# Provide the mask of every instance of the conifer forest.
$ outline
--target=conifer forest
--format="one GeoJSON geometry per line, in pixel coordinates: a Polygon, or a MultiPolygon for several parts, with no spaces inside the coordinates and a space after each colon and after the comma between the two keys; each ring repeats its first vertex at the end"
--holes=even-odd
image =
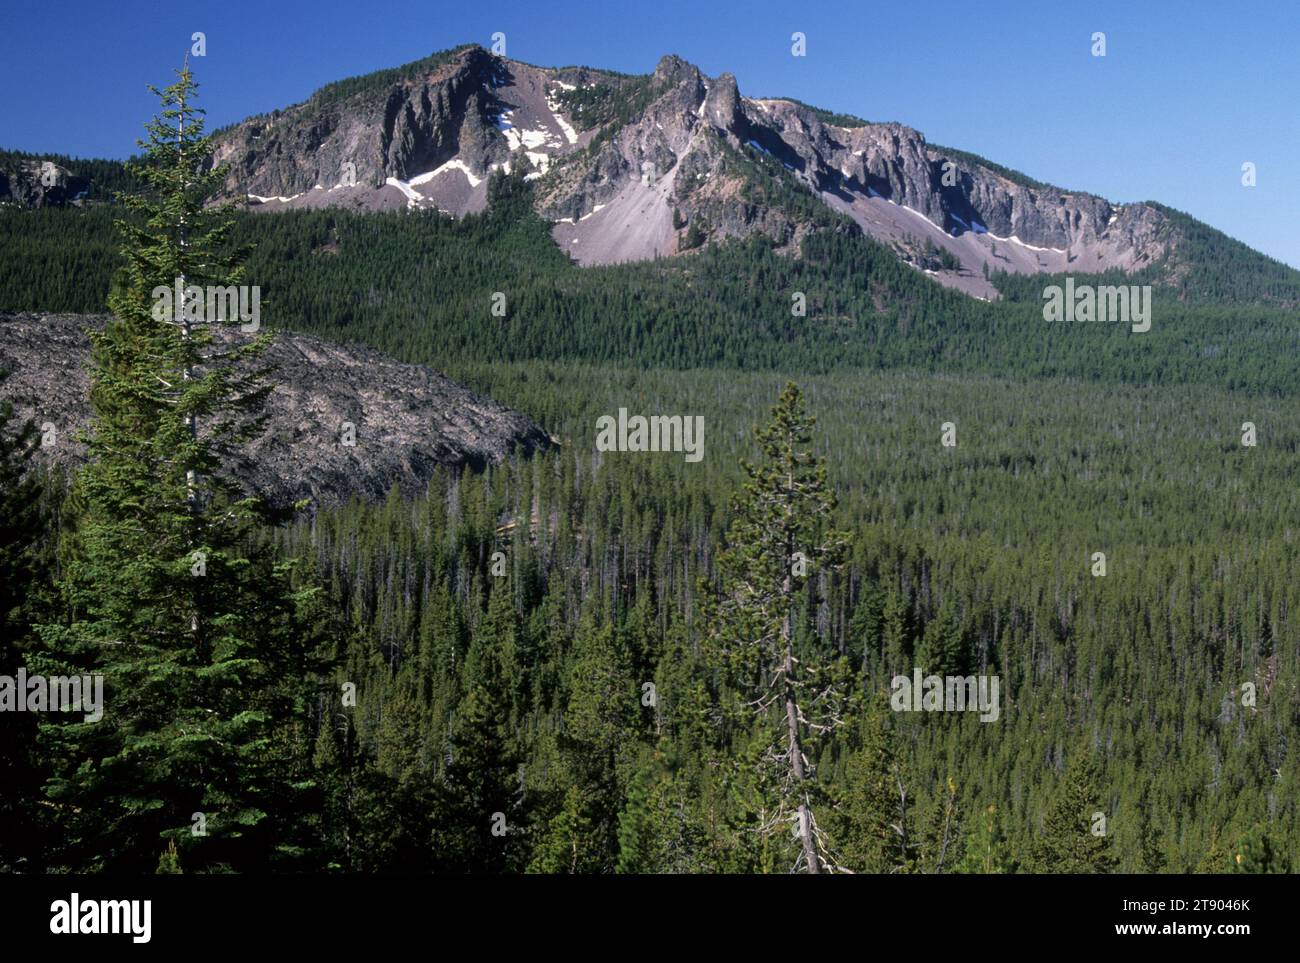
{"type": "Polygon", "coordinates": [[[901,211],[916,195],[870,168],[878,124],[791,100],[751,100],[672,57],[650,74],[532,66],[472,46],[328,85],[305,104],[211,131],[202,56],[157,68],[154,112],[130,161],[0,152],[0,644],[0,871],[10,874],[1265,874],[1300,870],[1300,273],[1163,204],[1106,207],[1093,234],[1035,242],[1025,204],[1074,205],[1072,231],[1098,206],[964,151],[926,145],[942,209],[913,207],[916,237],[876,234],[857,211],[901,211]],[[411,449],[367,420],[329,422],[318,403],[344,376],[288,385],[269,353],[288,334],[306,359],[336,351],[361,399],[398,396],[367,358],[425,367],[474,394],[446,408],[394,400],[429,445],[411,449]],[[371,203],[297,203],[333,189],[287,171],[308,138],[318,157],[373,107],[398,131],[353,165],[371,203]],[[650,255],[586,260],[609,237],[599,202],[635,219],[622,190],[668,199],[650,255]],[[1150,317],[1120,324],[1044,320],[1045,291],[1085,287],[1150,317]],[[18,337],[52,313],[85,318],[82,355],[18,337]],[[201,293],[257,286],[261,313],[204,317],[201,293]],[[459,137],[456,160],[419,140],[445,108],[459,137]],[[815,160],[843,148],[844,186],[810,187],[815,160]],[[1017,239],[996,226],[991,184],[1015,201],[1017,239]],[[528,444],[475,407],[486,402],[536,428],[528,444]],[[296,464],[339,464],[329,483],[275,459],[312,444],[296,464]],[[284,475],[290,499],[249,481],[255,461],[284,475]],[[544,102],[557,120],[530,141],[525,114],[544,102]],[[692,145],[669,163],[652,139],[679,134],[692,145]],[[451,179],[479,198],[452,212],[451,179]],[[43,414],[55,395],[84,422],[43,414]],[[482,106],[517,89],[512,114],[482,106]],[[478,71],[491,80],[453,103],[478,71]],[[966,180],[940,184],[951,162],[966,180]]]}

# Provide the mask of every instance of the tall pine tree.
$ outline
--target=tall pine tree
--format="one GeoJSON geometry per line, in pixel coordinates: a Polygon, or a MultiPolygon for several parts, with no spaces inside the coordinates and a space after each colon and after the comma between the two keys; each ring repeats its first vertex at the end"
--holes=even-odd
{"type": "Polygon", "coordinates": [[[109,298],[113,316],[103,330],[92,330],[89,460],[76,478],[74,499],[81,511],[65,533],[64,619],[42,628],[46,669],[103,675],[104,711],[101,721],[51,719],[42,725],[46,751],[59,762],[48,788],[67,830],[61,866],[152,870],[173,840],[182,869],[264,868],[302,853],[291,828],[312,740],[302,730],[306,644],[286,570],[253,544],[262,506],[221,474],[221,456],[258,428],[258,408],[269,388],[255,360],[266,339],[212,336],[211,302],[192,289],[239,284],[239,255],[228,243],[229,211],[206,205],[225,173],[214,168],[189,64],[160,92],[161,111],[148,125],[138,172],[149,192],[120,198],[136,217],[122,223],[124,268],[109,298]],[[179,286],[187,295],[173,305],[160,293],[179,286]]]}
{"type": "MultiPolygon", "coordinates": [[[[31,642],[34,593],[37,579],[35,546],[44,526],[40,503],[43,487],[29,464],[38,444],[36,427],[30,422],[15,425],[12,403],[0,400],[0,674],[12,678],[24,663],[25,651],[31,642]]],[[[0,871],[10,871],[34,865],[39,853],[40,835],[34,831],[42,808],[35,803],[39,796],[40,770],[35,745],[35,717],[27,713],[6,713],[0,728],[0,784],[5,787],[0,796],[0,871]]]]}
{"type": "Polygon", "coordinates": [[[706,616],[711,650],[733,679],[741,713],[755,713],[770,741],[762,762],[772,769],[761,782],[779,786],[779,797],[766,811],[764,833],[791,832],[799,844],[795,866],[819,874],[827,865],[812,803],[816,788],[809,744],[840,724],[846,690],[841,673],[844,667],[812,643],[796,654],[796,619],[804,604],[809,581],[838,565],[846,539],[830,527],[836,499],[827,482],[825,461],[808,451],[814,419],[807,414],[799,387],[790,382],[773,408],[771,424],[755,430],[764,455],[760,463],[741,462],[748,480],[734,500],[727,544],[718,559],[719,591],[707,603],[706,616]]]}

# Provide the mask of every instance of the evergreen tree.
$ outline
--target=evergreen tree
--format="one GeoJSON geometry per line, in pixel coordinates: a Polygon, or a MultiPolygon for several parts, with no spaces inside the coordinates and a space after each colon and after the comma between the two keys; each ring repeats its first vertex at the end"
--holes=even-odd
{"type": "Polygon", "coordinates": [[[65,532],[66,576],[60,588],[67,612],[59,623],[43,625],[43,666],[51,675],[67,671],[103,675],[104,713],[100,721],[43,720],[44,749],[57,763],[48,790],[66,827],[63,860],[71,867],[153,870],[170,837],[184,869],[265,867],[301,855],[292,823],[310,743],[300,727],[306,700],[307,642],[296,615],[313,590],[291,591],[287,568],[254,543],[261,503],[243,495],[220,473],[220,455],[252,432],[267,388],[253,362],[265,339],[234,339],[221,347],[203,321],[200,297],[188,296],[169,310],[156,293],[180,286],[238,283],[238,252],[228,249],[229,216],[204,204],[224,176],[221,169],[205,169],[211,153],[188,64],[159,96],[163,109],[150,124],[138,172],[151,194],[121,198],[138,217],[124,223],[124,272],[110,299],[113,317],[102,331],[92,331],[91,392],[93,419],[88,440],[88,462],[76,478],[74,498],[81,511],[65,532]]]}
{"type": "Polygon", "coordinates": [[[890,725],[887,702],[883,698],[876,701],[863,716],[857,736],[857,744],[848,761],[837,807],[836,852],[847,867],[856,872],[874,874],[910,872],[916,858],[916,842],[910,832],[912,817],[903,766],[897,754],[890,725]]]}
{"type": "Polygon", "coordinates": [[[1292,860],[1284,847],[1280,846],[1271,833],[1264,826],[1255,826],[1242,835],[1234,849],[1232,860],[1232,872],[1237,873],[1262,874],[1287,874],[1292,872],[1292,860]]]}
{"type": "Polygon", "coordinates": [[[618,814],[622,804],[622,787],[627,775],[619,771],[619,764],[632,740],[633,709],[638,704],[622,648],[611,626],[597,628],[589,615],[580,626],[575,641],[575,663],[571,674],[572,688],[565,716],[568,725],[558,740],[569,783],[562,810],[553,821],[547,836],[547,853],[537,868],[545,872],[612,872],[618,837],[618,814]]]}
{"type": "Polygon", "coordinates": [[[882,643],[885,674],[888,678],[901,674],[911,676],[911,666],[907,663],[912,653],[913,637],[910,606],[907,598],[898,590],[892,588],[886,596],[882,617],[883,625],[883,636],[882,643]]]}
{"type": "MultiPolygon", "coordinates": [[[[510,640],[482,632],[474,637],[465,660],[462,687],[465,694],[454,717],[444,789],[450,818],[434,830],[434,845],[441,857],[469,872],[494,873],[523,865],[522,840],[526,838],[519,769],[522,757],[512,723],[511,691],[518,672],[510,640]]],[[[508,599],[509,592],[494,592],[494,598],[508,599]]],[[[510,620],[500,616],[493,620],[499,627],[510,620]]]]}
{"type": "Polygon", "coordinates": [[[926,675],[949,676],[964,675],[966,663],[966,645],[959,619],[951,600],[946,600],[939,612],[926,626],[916,657],[917,664],[926,675]]]}
{"type": "Polygon", "coordinates": [[[959,873],[982,874],[1002,874],[1014,871],[1014,863],[1010,858],[1000,810],[996,804],[990,803],[982,810],[977,818],[973,820],[966,837],[964,853],[956,869],[959,873]]]}
{"type": "Polygon", "coordinates": [[[1114,871],[1115,861],[1108,832],[1094,833],[1093,815],[1101,809],[1102,794],[1097,764],[1089,752],[1084,751],[1077,754],[1067,767],[1045,819],[1043,833],[1033,842],[1033,870],[1042,873],[1105,873],[1114,871]]]}
{"type": "Polygon", "coordinates": [[[919,854],[917,871],[932,874],[955,871],[954,867],[961,858],[961,833],[962,815],[958,800],[957,786],[950,776],[935,799],[924,821],[918,846],[919,854]]]}
{"type": "Polygon", "coordinates": [[[529,867],[530,872],[554,874],[586,874],[598,872],[608,851],[599,845],[599,828],[593,824],[593,815],[578,786],[570,785],[565,792],[562,807],[558,813],[549,820],[529,867]]]}
{"type": "Polygon", "coordinates": [[[1210,844],[1195,866],[1194,872],[1198,874],[1219,874],[1232,871],[1235,861],[1229,854],[1221,838],[1218,827],[1214,825],[1211,829],[1210,844]]]}
{"type": "MultiPolygon", "coordinates": [[[[0,646],[10,646],[27,631],[26,615],[30,614],[30,592],[34,579],[35,543],[44,530],[44,519],[41,507],[42,484],[29,462],[39,446],[39,435],[33,422],[15,424],[13,405],[8,399],[0,399],[0,632],[0,646]]],[[[7,649],[0,649],[1,653],[13,658],[7,649]]],[[[4,372],[0,372],[0,384],[3,384],[4,372]]]]}
{"type": "Polygon", "coordinates": [[[874,664],[873,660],[880,651],[884,622],[885,593],[875,584],[864,587],[862,596],[854,610],[850,623],[850,639],[856,651],[861,653],[861,665],[864,672],[868,672],[874,664]]]}
{"type": "MultiPolygon", "coordinates": [[[[24,662],[24,651],[31,642],[30,622],[36,614],[34,599],[37,579],[35,546],[43,531],[41,504],[42,486],[29,462],[39,443],[35,426],[29,422],[15,426],[12,403],[0,399],[0,674],[13,679],[24,662]]],[[[30,713],[5,713],[0,723],[0,784],[6,788],[0,795],[0,872],[37,865],[42,841],[36,829],[41,820],[38,798],[42,771],[36,755],[36,717],[30,713]]]]}
{"type": "Polygon", "coordinates": [[[790,382],[773,408],[771,424],[755,430],[764,455],[760,464],[742,463],[748,481],[734,501],[726,546],[718,560],[720,588],[716,604],[708,610],[708,632],[716,655],[737,678],[742,699],[752,705],[771,733],[771,750],[768,760],[779,766],[779,797],[766,824],[770,830],[792,829],[799,843],[798,863],[809,873],[820,873],[825,865],[811,801],[815,788],[808,742],[839,724],[844,694],[831,663],[812,648],[795,655],[795,622],[808,576],[823,573],[838,564],[845,538],[829,527],[836,500],[826,481],[826,463],[807,450],[814,421],[806,412],[800,390],[790,382]]]}
{"type": "Polygon", "coordinates": [[[628,787],[623,808],[619,815],[618,830],[618,855],[615,872],[626,874],[641,874],[657,872],[659,868],[662,829],[660,822],[662,815],[654,806],[654,783],[658,776],[659,769],[655,759],[649,756],[635,773],[628,787]]]}
{"type": "Polygon", "coordinates": [[[1139,807],[1141,841],[1142,871],[1148,873],[1159,873],[1164,871],[1168,861],[1164,852],[1149,796],[1144,796],[1139,807]]]}

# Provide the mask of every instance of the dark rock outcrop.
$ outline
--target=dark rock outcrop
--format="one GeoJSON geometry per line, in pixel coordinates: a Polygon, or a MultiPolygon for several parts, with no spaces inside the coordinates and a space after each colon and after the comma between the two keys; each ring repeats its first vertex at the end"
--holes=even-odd
{"type": "MultiPolygon", "coordinates": [[[[423,366],[401,363],[368,348],[341,346],[304,335],[279,332],[262,360],[273,367],[265,430],[225,464],[228,472],[250,491],[261,494],[274,504],[285,504],[304,497],[323,504],[339,503],[354,494],[371,499],[381,498],[395,483],[407,494],[419,492],[439,465],[479,467],[500,461],[514,452],[526,454],[550,447],[553,442],[540,427],[521,414],[481,396],[423,366]],[[355,425],[355,446],[342,445],[344,421],[355,425]]],[[[0,397],[11,399],[20,417],[54,428],[54,444],[42,450],[41,457],[74,464],[85,456],[77,436],[88,424],[86,363],[89,347],[85,326],[103,324],[103,316],[0,313],[0,369],[11,373],[0,385],[0,397]]],[[[220,328],[219,340],[242,337],[235,329],[220,328]]]]}
{"type": "Polygon", "coordinates": [[[382,188],[389,177],[404,180],[458,157],[478,176],[509,154],[504,142],[490,135],[496,61],[484,51],[476,47],[422,77],[362,91],[336,100],[315,98],[270,116],[251,119],[218,136],[214,164],[230,166],[224,192],[229,196],[288,197],[309,191],[344,186],[355,175],[354,185],[362,190],[382,188]]]}
{"type": "Polygon", "coordinates": [[[21,161],[0,170],[0,204],[10,204],[26,208],[61,207],[80,202],[87,194],[91,185],[88,179],[76,175],[52,161],[21,161]]]}

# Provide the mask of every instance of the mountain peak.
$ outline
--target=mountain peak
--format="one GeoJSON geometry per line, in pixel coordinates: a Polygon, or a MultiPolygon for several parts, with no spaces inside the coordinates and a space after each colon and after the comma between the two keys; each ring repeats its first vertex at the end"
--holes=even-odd
{"type": "Polygon", "coordinates": [[[651,78],[655,86],[664,86],[673,85],[684,82],[699,82],[703,75],[697,67],[675,54],[665,54],[658,62],[651,78]]]}
{"type": "MultiPolygon", "coordinates": [[[[761,234],[782,250],[797,255],[803,237],[822,229],[857,230],[889,246],[905,261],[945,284],[986,299],[1000,296],[987,278],[993,272],[1029,273],[1135,271],[1160,263],[1176,250],[1184,231],[1153,204],[1113,205],[1103,198],[1042,184],[974,155],[929,144],[920,132],[899,123],[871,123],[787,99],[745,97],[729,71],[711,79],[677,54],[664,54],[649,75],[632,76],[586,67],[543,68],[496,56],[477,44],[466,44],[393,69],[329,84],[302,104],[245,121],[216,134],[214,163],[229,168],[224,193],[262,211],[337,205],[371,210],[421,208],[461,216],[486,208],[488,179],[496,172],[519,173],[532,184],[536,211],[552,223],[555,242],[581,264],[610,263],[678,254],[732,238],[761,234]]],[[[29,207],[41,201],[30,171],[17,170],[8,177],[8,193],[29,207]]]]}

